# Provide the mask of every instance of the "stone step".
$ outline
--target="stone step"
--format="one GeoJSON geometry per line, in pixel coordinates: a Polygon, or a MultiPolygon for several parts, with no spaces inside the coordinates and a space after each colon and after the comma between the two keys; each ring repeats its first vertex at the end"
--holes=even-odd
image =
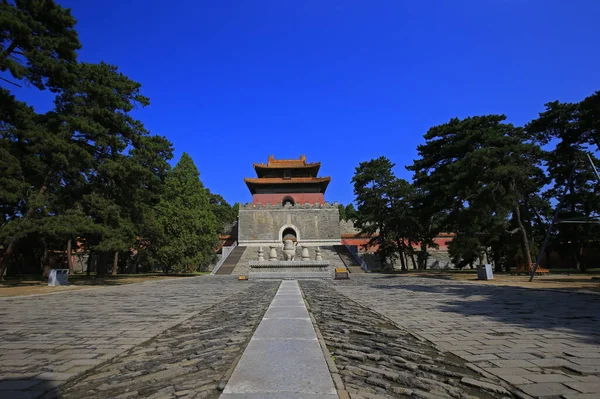
{"type": "Polygon", "coordinates": [[[214,274],[219,275],[228,275],[232,273],[241,258],[245,252],[246,248],[245,246],[237,246],[229,255],[218,271],[214,274]]]}
{"type": "Polygon", "coordinates": [[[348,249],[345,245],[335,245],[334,248],[347,269],[351,273],[364,273],[364,271],[361,267],[360,263],[355,259],[352,253],[348,249]]]}

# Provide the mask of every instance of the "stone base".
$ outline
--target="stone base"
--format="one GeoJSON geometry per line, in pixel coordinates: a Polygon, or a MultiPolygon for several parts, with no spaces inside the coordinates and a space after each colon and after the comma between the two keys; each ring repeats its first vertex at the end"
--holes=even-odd
{"type": "Polygon", "coordinates": [[[251,279],[284,279],[288,278],[299,279],[332,279],[328,261],[260,261],[249,261],[250,271],[248,277],[251,279]]]}

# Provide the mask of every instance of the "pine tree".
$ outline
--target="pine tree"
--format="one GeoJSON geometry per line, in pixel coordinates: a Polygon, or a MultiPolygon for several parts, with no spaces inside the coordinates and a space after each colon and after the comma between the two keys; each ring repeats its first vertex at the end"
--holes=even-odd
{"type": "MultiPolygon", "coordinates": [[[[0,71],[9,73],[17,80],[26,80],[41,90],[48,87],[56,91],[69,84],[71,77],[71,67],[76,61],[77,57],[75,51],[81,47],[74,27],[76,20],[71,16],[70,10],[57,5],[53,0],[20,0],[10,3],[6,0],[0,0],[0,71]]],[[[5,82],[14,83],[2,78],[5,82]]]]}
{"type": "MultiPolygon", "coordinates": [[[[577,221],[584,221],[598,214],[600,207],[600,185],[587,158],[588,154],[595,165],[600,165],[599,161],[591,151],[598,150],[600,119],[600,91],[578,103],[561,103],[557,101],[545,104],[547,109],[525,127],[532,139],[549,148],[544,154],[543,160],[551,185],[543,194],[543,199],[557,203],[562,199],[562,194],[573,172],[558,219],[577,221]]],[[[584,270],[585,266],[581,259],[587,244],[600,238],[600,229],[597,224],[588,223],[557,224],[553,240],[554,247],[575,259],[577,269],[584,270]]]]}
{"type": "Polygon", "coordinates": [[[164,241],[156,246],[156,257],[166,270],[171,270],[177,272],[194,272],[210,264],[214,259],[214,248],[218,245],[217,222],[210,205],[207,193],[199,178],[199,173],[190,156],[184,153],[178,163],[166,176],[164,193],[156,207],[157,218],[158,222],[163,228],[164,241]]]}
{"type": "Polygon", "coordinates": [[[347,220],[347,218],[345,208],[343,205],[344,204],[338,204],[339,216],[339,220],[347,220]]]}
{"type": "Polygon", "coordinates": [[[218,233],[223,234],[227,232],[226,230],[230,228],[233,222],[235,222],[237,218],[237,214],[234,210],[229,204],[221,195],[212,193],[207,188],[207,193],[211,207],[212,211],[215,216],[218,228],[218,233]]]}
{"type": "Polygon", "coordinates": [[[462,259],[461,264],[472,264],[480,254],[499,236],[500,232],[508,229],[511,219],[515,223],[513,231],[519,235],[522,262],[531,264],[530,227],[525,225],[527,217],[522,210],[528,211],[529,198],[540,189],[545,179],[539,165],[541,150],[537,144],[528,140],[523,129],[503,122],[506,118],[501,114],[462,119],[453,119],[448,123],[433,127],[424,135],[426,143],[418,146],[419,158],[408,169],[415,172],[415,187],[425,196],[433,211],[445,215],[442,227],[457,233],[450,249],[456,260],[462,259]]]}
{"type": "Polygon", "coordinates": [[[379,245],[378,254],[383,265],[389,260],[399,259],[403,270],[407,270],[406,257],[412,254],[412,245],[413,217],[410,202],[413,190],[410,183],[406,180],[397,178],[392,171],[394,164],[384,156],[370,161],[360,163],[352,180],[358,206],[354,223],[361,233],[372,237],[368,245],[379,245]]]}
{"type": "Polygon", "coordinates": [[[357,212],[352,203],[350,203],[345,207],[345,211],[344,212],[346,220],[355,220],[357,216],[357,212]]]}

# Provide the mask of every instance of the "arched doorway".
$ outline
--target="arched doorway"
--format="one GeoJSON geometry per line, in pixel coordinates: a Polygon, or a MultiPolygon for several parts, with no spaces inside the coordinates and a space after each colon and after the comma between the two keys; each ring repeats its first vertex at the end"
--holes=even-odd
{"type": "Polygon", "coordinates": [[[294,206],[295,204],[295,202],[293,198],[289,196],[287,196],[282,199],[282,205],[284,206],[290,204],[288,205],[294,206]]]}
{"type": "Polygon", "coordinates": [[[290,240],[294,242],[295,244],[297,241],[297,236],[296,231],[292,228],[287,228],[283,230],[282,235],[282,242],[285,242],[286,240],[290,240]]]}

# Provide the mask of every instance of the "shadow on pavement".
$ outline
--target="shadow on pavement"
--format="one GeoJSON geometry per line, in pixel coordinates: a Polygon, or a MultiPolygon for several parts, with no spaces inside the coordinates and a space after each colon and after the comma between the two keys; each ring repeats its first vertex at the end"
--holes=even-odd
{"type": "Polygon", "coordinates": [[[0,398],[21,399],[28,399],[46,397],[61,398],[60,386],[66,381],[58,381],[36,377],[31,379],[21,378],[0,378],[0,398]]]}
{"type": "Polygon", "coordinates": [[[547,289],[536,289],[506,286],[489,285],[444,281],[437,284],[435,280],[421,278],[391,275],[374,277],[370,284],[373,289],[406,291],[408,300],[422,303],[423,311],[432,310],[461,314],[467,316],[480,316],[506,324],[542,330],[553,331],[576,335],[576,339],[592,344],[600,344],[600,295],[580,292],[559,292],[547,289]]]}

